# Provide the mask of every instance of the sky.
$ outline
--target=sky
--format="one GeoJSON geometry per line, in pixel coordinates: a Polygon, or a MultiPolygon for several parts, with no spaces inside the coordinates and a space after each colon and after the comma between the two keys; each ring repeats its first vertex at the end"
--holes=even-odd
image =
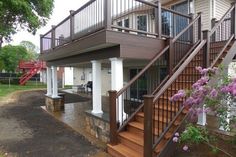
{"type": "MultiPolygon", "coordinates": [[[[47,25],[41,28],[37,31],[36,35],[31,35],[33,34],[26,32],[28,31],[24,31],[16,32],[18,33],[13,36],[13,41],[12,41],[8,44],[17,45],[22,41],[25,40],[30,41],[39,47],[40,43],[40,34],[44,34],[50,30],[52,25],[56,25],[68,16],[69,16],[69,11],[71,10],[75,10],[79,9],[82,5],[89,1],[90,0],[54,0],[54,7],[53,12],[51,16],[49,21],[48,21],[47,25]]],[[[4,43],[7,44],[9,43],[4,43]]]]}

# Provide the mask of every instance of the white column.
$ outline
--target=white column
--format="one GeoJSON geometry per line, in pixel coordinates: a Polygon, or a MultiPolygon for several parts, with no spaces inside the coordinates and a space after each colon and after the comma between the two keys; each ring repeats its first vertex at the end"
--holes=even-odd
{"type": "Polygon", "coordinates": [[[52,79],[53,89],[52,98],[57,98],[58,96],[58,89],[57,74],[57,67],[53,66],[52,67],[52,79]]]}
{"type": "Polygon", "coordinates": [[[47,67],[47,94],[45,95],[50,96],[52,95],[52,72],[51,68],[47,67]]]}
{"type": "Polygon", "coordinates": [[[205,106],[204,104],[202,108],[203,112],[199,114],[198,115],[198,120],[197,124],[200,125],[205,126],[206,124],[206,117],[205,106]]]}
{"type": "MultiPolygon", "coordinates": [[[[123,61],[122,59],[114,58],[110,58],[111,64],[111,90],[115,90],[118,91],[123,87],[123,61]]],[[[121,96],[117,99],[119,99],[117,105],[117,118],[121,123],[122,119],[124,120],[124,117],[126,117],[126,113],[125,115],[123,108],[124,110],[123,104],[124,104],[122,96],[121,96]],[[122,111],[123,112],[123,119],[122,117],[122,111]]]]}
{"type": "Polygon", "coordinates": [[[92,63],[92,83],[93,83],[92,85],[93,89],[92,87],[92,92],[93,108],[92,113],[103,113],[102,108],[102,103],[101,96],[102,98],[101,91],[101,62],[97,61],[91,61],[92,63]]]}

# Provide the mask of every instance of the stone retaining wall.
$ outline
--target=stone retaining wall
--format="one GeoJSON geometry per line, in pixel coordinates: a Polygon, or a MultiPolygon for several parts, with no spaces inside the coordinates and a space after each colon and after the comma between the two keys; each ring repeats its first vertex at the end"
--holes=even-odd
{"type": "Polygon", "coordinates": [[[106,114],[104,117],[104,114],[94,114],[90,112],[92,111],[86,111],[86,131],[100,140],[106,143],[109,142],[110,126],[110,125],[106,116],[106,114]]]}

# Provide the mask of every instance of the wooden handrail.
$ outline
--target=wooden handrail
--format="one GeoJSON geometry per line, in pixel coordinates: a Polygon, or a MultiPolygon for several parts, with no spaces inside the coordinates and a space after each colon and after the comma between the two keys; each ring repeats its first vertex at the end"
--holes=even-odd
{"type": "MultiPolygon", "coordinates": [[[[152,2],[150,2],[142,0],[134,0],[144,4],[154,7],[158,7],[158,5],[152,2]]],[[[158,2],[158,1],[157,0],[157,2],[158,2]]]]}
{"type": "Polygon", "coordinates": [[[162,8],[162,9],[170,12],[177,15],[185,17],[190,19],[191,17],[191,16],[181,13],[177,11],[175,11],[171,9],[163,7],[162,8]]]}
{"type": "Polygon", "coordinates": [[[220,25],[221,23],[222,25],[222,23],[226,18],[226,17],[235,7],[235,5],[231,6],[231,7],[224,15],[217,23],[211,30],[209,35],[211,36],[217,29],[220,25]]]}
{"type": "Polygon", "coordinates": [[[175,35],[175,39],[174,37],[172,41],[173,43],[177,41],[179,37],[180,37],[193,25],[201,16],[201,14],[199,14],[189,25],[185,28],[176,36],[175,35]]]}

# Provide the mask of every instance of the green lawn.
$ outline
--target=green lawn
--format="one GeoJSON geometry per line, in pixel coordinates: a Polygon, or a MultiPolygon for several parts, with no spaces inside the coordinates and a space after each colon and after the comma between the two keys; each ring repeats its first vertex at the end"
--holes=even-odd
{"type": "Polygon", "coordinates": [[[25,90],[37,89],[42,88],[46,88],[46,85],[42,84],[43,83],[39,83],[35,84],[37,83],[33,81],[29,82],[27,82],[27,84],[23,86],[17,85],[9,85],[11,86],[4,84],[0,84],[0,99],[16,91],[25,90]]]}

